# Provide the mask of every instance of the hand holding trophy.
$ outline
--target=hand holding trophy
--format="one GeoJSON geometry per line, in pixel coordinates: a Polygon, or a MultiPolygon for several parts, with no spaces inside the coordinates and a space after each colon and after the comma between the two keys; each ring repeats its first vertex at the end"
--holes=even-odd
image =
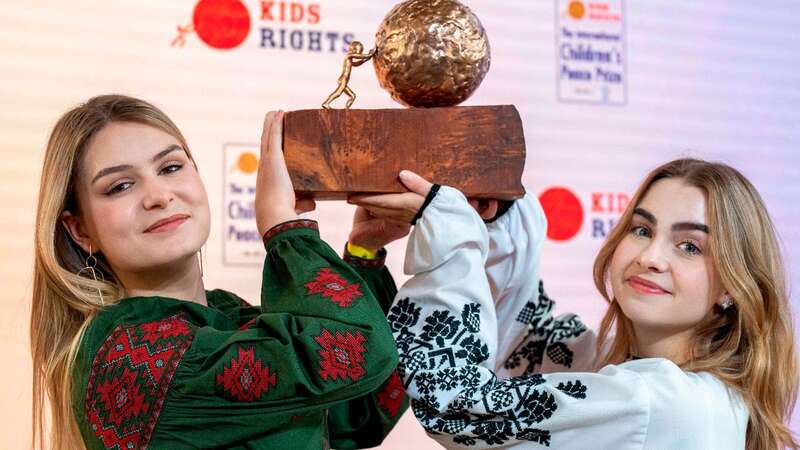
{"type": "Polygon", "coordinates": [[[375,47],[365,54],[362,43],[355,41],[350,44],[336,88],[321,105],[323,109],[294,111],[286,114],[284,130],[284,150],[288,167],[298,194],[319,199],[342,199],[353,193],[379,194],[406,191],[396,176],[403,169],[409,169],[434,182],[454,186],[472,197],[511,199],[524,195],[521,180],[525,159],[525,146],[521,122],[517,109],[510,105],[461,107],[456,106],[474,93],[488,71],[491,59],[489,43],[480,21],[467,7],[455,0],[408,0],[395,6],[386,16],[377,31],[375,47]],[[411,108],[363,110],[350,109],[357,96],[348,85],[352,69],[371,59],[381,86],[398,102],[411,108]],[[344,93],[348,98],[344,109],[330,109],[331,103],[344,93]]]}

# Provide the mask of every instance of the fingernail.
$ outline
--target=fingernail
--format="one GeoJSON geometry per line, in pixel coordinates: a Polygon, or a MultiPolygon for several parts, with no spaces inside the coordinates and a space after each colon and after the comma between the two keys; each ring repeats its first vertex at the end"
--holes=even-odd
{"type": "Polygon", "coordinates": [[[406,170],[401,170],[399,174],[400,177],[403,178],[407,178],[409,176],[409,172],[406,170]]]}

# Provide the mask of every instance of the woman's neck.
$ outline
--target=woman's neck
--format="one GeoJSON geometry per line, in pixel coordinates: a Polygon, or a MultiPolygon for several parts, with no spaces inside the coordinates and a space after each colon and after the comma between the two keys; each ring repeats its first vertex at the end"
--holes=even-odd
{"type": "Polygon", "coordinates": [[[159,296],[194,302],[202,305],[207,306],[207,301],[199,263],[197,258],[193,256],[184,261],[172,264],[167,268],[160,268],[145,272],[129,273],[122,275],[119,280],[125,288],[124,297],[145,296],[159,296]]]}
{"type": "Polygon", "coordinates": [[[693,333],[692,329],[679,331],[671,330],[653,330],[634,325],[634,329],[636,340],[637,356],[643,358],[653,358],[657,357],[669,359],[678,365],[685,363],[688,359],[690,339],[693,333]]]}

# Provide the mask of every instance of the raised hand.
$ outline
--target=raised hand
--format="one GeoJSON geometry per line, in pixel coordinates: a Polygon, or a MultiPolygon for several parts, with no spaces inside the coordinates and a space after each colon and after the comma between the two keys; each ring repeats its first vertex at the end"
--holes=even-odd
{"type": "Polygon", "coordinates": [[[377,217],[373,215],[364,207],[358,207],[354,213],[353,226],[348,239],[350,243],[367,249],[371,251],[376,252],[390,243],[405,236],[409,233],[411,226],[409,222],[377,217]]]}
{"type": "Polygon", "coordinates": [[[428,181],[410,171],[404,170],[399,173],[400,180],[409,192],[398,194],[362,195],[350,197],[348,202],[362,207],[369,211],[374,217],[394,220],[410,224],[416,215],[433,185],[428,181]]]}
{"type": "MultiPolygon", "coordinates": [[[[280,111],[276,112],[268,112],[265,118],[261,141],[261,155],[258,168],[255,201],[256,219],[258,230],[261,235],[277,224],[297,218],[295,192],[284,159],[282,145],[282,130],[284,113],[280,111]]],[[[304,211],[313,209],[313,203],[309,204],[308,201],[303,201],[299,208],[304,211]]]]}
{"type": "MultiPolygon", "coordinates": [[[[414,218],[421,207],[432,186],[430,182],[418,175],[408,170],[402,170],[399,179],[410,192],[398,194],[364,195],[349,197],[348,202],[362,207],[369,211],[371,216],[410,223],[414,218]]],[[[483,199],[469,198],[469,203],[485,221],[497,215],[498,203],[497,199],[483,199]]]]}

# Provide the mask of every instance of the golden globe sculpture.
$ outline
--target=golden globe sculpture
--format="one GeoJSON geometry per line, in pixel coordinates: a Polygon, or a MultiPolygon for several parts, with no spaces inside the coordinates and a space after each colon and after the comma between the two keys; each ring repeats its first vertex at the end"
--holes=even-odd
{"type": "Polygon", "coordinates": [[[490,47],[483,26],[469,8],[455,0],[409,0],[395,6],[385,17],[376,34],[376,51],[373,62],[380,84],[398,103],[414,107],[433,107],[454,106],[466,100],[479,86],[490,66],[490,47]]]}
{"type": "Polygon", "coordinates": [[[376,32],[376,47],[368,53],[363,53],[362,43],[354,42],[349,48],[337,88],[323,103],[323,108],[330,108],[330,103],[343,93],[349,96],[346,108],[350,107],[355,99],[355,94],[347,85],[352,67],[360,65],[371,58],[381,86],[389,92],[393,99],[406,106],[415,107],[443,107],[457,105],[470,97],[481,83],[490,66],[491,59],[489,43],[483,26],[469,8],[455,0],[408,0],[395,6],[386,16],[376,32]]]}
{"type": "Polygon", "coordinates": [[[489,43],[482,24],[469,8],[455,0],[407,0],[393,7],[377,29],[375,46],[369,51],[358,41],[351,42],[344,60],[336,88],[322,104],[322,108],[293,111],[285,114],[283,135],[284,155],[297,196],[321,199],[344,199],[355,193],[383,194],[408,192],[397,176],[401,169],[409,169],[436,183],[451,186],[474,198],[505,199],[520,198],[526,194],[521,179],[526,158],[524,135],[520,114],[513,105],[456,106],[471,96],[485,77],[491,62],[489,43]],[[398,102],[411,108],[351,109],[357,95],[348,85],[352,69],[371,60],[381,85],[398,102]],[[343,94],[348,98],[343,109],[331,109],[331,103],[343,94]]]}

